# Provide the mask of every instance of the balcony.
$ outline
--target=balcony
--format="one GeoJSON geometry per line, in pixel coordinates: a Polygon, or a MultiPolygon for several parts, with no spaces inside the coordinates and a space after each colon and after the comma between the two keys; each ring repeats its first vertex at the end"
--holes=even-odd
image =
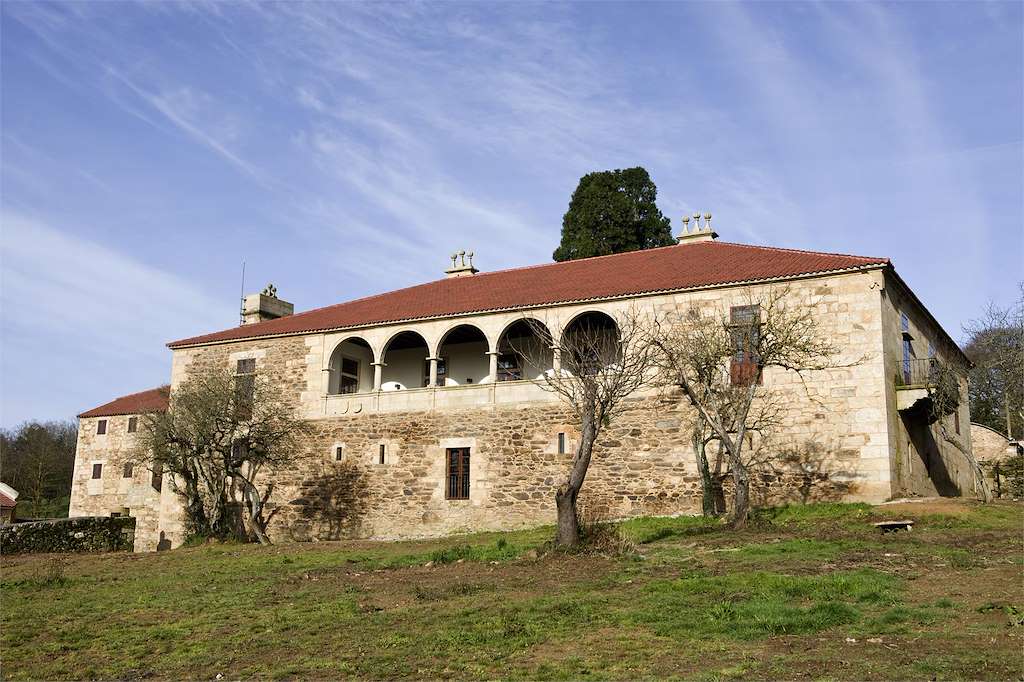
{"type": "Polygon", "coordinates": [[[941,371],[941,365],[936,357],[905,360],[902,365],[900,374],[896,378],[896,386],[898,390],[909,390],[932,387],[938,384],[941,371]]]}
{"type": "Polygon", "coordinates": [[[455,386],[413,388],[401,390],[374,391],[346,394],[333,394],[324,396],[324,416],[356,415],[362,413],[384,413],[410,411],[431,411],[495,405],[507,405],[529,402],[551,401],[556,399],[554,395],[533,381],[505,381],[455,386]]]}

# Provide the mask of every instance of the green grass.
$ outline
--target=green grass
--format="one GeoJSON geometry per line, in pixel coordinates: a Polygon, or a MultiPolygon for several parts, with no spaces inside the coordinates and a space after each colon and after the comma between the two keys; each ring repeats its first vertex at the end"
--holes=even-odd
{"type": "Polygon", "coordinates": [[[4,557],[0,586],[0,665],[5,679],[160,678],[204,677],[253,678],[420,678],[603,679],[681,677],[710,680],[808,676],[825,679],[922,677],[1006,679],[1020,676],[1018,625],[1021,602],[1005,588],[1020,581],[1020,507],[992,506],[936,519],[920,517],[913,533],[882,535],[868,524],[887,510],[859,505],[817,505],[764,511],[750,529],[734,533],[715,520],[682,517],[633,519],[618,526],[637,551],[621,556],[548,552],[552,528],[397,543],[346,542],[271,546],[210,544],[150,555],[107,554],[66,557],[4,557]],[[921,655],[896,657],[883,645],[863,645],[866,638],[880,638],[921,655]]]}

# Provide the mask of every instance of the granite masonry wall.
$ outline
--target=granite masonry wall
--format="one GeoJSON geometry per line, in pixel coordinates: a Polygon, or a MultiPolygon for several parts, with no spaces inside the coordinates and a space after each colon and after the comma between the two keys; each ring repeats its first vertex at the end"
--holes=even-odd
{"type": "Polygon", "coordinates": [[[152,472],[143,465],[134,464],[130,476],[125,476],[125,465],[133,459],[135,434],[128,432],[129,418],[136,415],[117,415],[105,417],[80,418],[69,511],[69,517],[130,516],[135,518],[135,547],[138,551],[155,550],[160,526],[161,493],[152,486],[152,472]],[[94,464],[101,464],[101,476],[97,479],[92,478],[94,464]],[[106,420],[106,434],[98,434],[98,425],[101,420],[106,420]]]}

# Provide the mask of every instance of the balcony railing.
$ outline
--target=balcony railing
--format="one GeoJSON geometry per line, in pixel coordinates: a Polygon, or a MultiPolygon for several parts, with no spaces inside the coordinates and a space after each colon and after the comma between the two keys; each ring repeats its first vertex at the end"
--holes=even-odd
{"type": "Polygon", "coordinates": [[[896,383],[898,387],[923,387],[934,386],[938,383],[941,369],[939,361],[935,358],[917,358],[903,361],[896,383]]]}

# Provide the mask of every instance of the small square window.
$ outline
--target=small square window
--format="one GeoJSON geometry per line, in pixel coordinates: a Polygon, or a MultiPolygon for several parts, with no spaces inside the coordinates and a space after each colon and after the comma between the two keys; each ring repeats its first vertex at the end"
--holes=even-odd
{"type": "Polygon", "coordinates": [[[247,359],[241,359],[237,361],[236,368],[236,374],[253,374],[256,370],[256,362],[254,358],[247,359]]]}
{"type": "Polygon", "coordinates": [[[125,463],[123,467],[123,478],[132,478],[133,474],[133,463],[125,463]]]}
{"type": "Polygon", "coordinates": [[[379,464],[385,464],[386,458],[386,444],[379,444],[379,464]]]}
{"type": "Polygon", "coordinates": [[[566,450],[566,441],[564,432],[559,432],[557,441],[558,445],[558,454],[565,454],[566,450]]]}
{"type": "Polygon", "coordinates": [[[107,419],[100,419],[97,424],[97,432],[96,430],[97,435],[105,435],[107,428],[107,419]]]}
{"type": "Polygon", "coordinates": [[[102,463],[94,463],[92,466],[92,479],[94,480],[101,479],[102,475],[102,463]]]}
{"type": "Polygon", "coordinates": [[[137,432],[137,426],[138,418],[134,416],[129,417],[127,429],[128,433],[133,433],[137,432]]]}
{"type": "Polygon", "coordinates": [[[339,445],[335,447],[335,461],[343,461],[344,457],[344,453],[345,445],[339,445]]]}

